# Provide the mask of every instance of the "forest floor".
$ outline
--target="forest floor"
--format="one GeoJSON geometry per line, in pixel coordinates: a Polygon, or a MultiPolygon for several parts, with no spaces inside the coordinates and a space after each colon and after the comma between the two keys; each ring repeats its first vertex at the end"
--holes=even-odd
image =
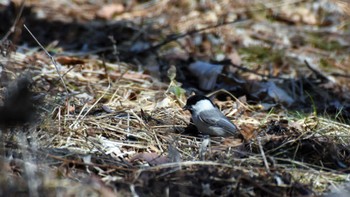
{"type": "Polygon", "coordinates": [[[350,4],[342,0],[269,0],[259,1],[221,0],[217,1],[175,0],[124,1],[80,0],[74,1],[34,0],[28,1],[15,0],[0,2],[0,86],[2,102],[0,107],[1,151],[0,196],[151,196],[345,196],[350,190],[349,180],[350,164],[350,4]],[[188,97],[194,94],[207,94],[223,113],[238,126],[241,136],[204,138],[190,122],[190,113],[182,109],[188,97]]]}

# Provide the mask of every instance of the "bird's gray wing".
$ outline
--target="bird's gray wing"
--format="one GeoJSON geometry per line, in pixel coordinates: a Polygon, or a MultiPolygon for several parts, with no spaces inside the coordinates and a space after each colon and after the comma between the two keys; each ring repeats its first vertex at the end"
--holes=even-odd
{"type": "Polygon", "coordinates": [[[237,134],[235,133],[239,130],[237,128],[231,121],[227,119],[227,117],[222,114],[219,110],[207,110],[199,113],[199,115],[198,115],[201,120],[210,126],[219,127],[223,128],[226,131],[232,134],[237,134]]]}

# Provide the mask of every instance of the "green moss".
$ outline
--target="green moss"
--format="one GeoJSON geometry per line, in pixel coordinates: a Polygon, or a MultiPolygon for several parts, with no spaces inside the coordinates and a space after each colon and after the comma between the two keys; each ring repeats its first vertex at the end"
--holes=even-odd
{"type": "Polygon", "coordinates": [[[321,58],[320,60],[320,64],[319,64],[321,69],[323,70],[321,71],[328,72],[333,71],[334,69],[334,64],[335,60],[329,58],[325,59],[326,58],[321,58]]]}
{"type": "Polygon", "coordinates": [[[282,63],[283,61],[284,50],[272,50],[272,49],[268,47],[258,46],[250,46],[248,47],[247,47],[239,49],[239,53],[241,53],[243,59],[249,62],[262,63],[267,63],[272,62],[278,64],[282,63]]]}
{"type": "Polygon", "coordinates": [[[324,50],[328,51],[332,51],[339,50],[343,48],[341,44],[338,41],[334,40],[326,40],[328,39],[322,36],[324,35],[316,34],[310,34],[308,40],[307,38],[307,42],[311,44],[314,47],[324,50]]]}
{"type": "Polygon", "coordinates": [[[332,66],[328,60],[323,58],[321,58],[320,61],[320,66],[323,68],[328,68],[332,67],[332,66]]]}

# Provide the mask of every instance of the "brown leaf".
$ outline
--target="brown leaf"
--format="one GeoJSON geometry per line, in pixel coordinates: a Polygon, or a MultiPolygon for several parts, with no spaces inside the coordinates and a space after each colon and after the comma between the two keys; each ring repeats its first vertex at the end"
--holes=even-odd
{"type": "Polygon", "coordinates": [[[58,62],[63,65],[80,65],[85,63],[84,60],[74,57],[64,56],[59,56],[61,57],[57,57],[56,60],[58,62]]]}
{"type": "Polygon", "coordinates": [[[249,124],[241,124],[240,126],[241,130],[240,131],[246,141],[248,141],[256,136],[256,133],[254,132],[256,129],[253,125],[249,124]]]}
{"type": "Polygon", "coordinates": [[[113,18],[114,15],[121,13],[125,10],[124,6],[122,4],[114,3],[116,4],[111,4],[105,5],[100,9],[97,11],[96,16],[103,19],[109,19],[113,18]]]}
{"type": "Polygon", "coordinates": [[[142,83],[146,81],[144,80],[152,80],[152,77],[150,75],[146,74],[139,73],[133,72],[124,73],[124,74],[117,72],[110,72],[109,75],[111,78],[111,79],[115,80],[121,77],[125,79],[126,79],[142,83]]]}
{"type": "Polygon", "coordinates": [[[232,64],[237,65],[241,65],[242,61],[240,56],[237,51],[238,50],[232,49],[231,50],[231,51],[228,56],[229,59],[231,60],[232,64]]]}
{"type": "Polygon", "coordinates": [[[134,156],[130,159],[130,162],[134,162],[136,160],[142,160],[147,162],[151,165],[157,165],[166,163],[170,162],[168,158],[165,156],[158,155],[157,153],[151,153],[146,152],[142,153],[139,153],[134,156]]]}
{"type": "Polygon", "coordinates": [[[223,145],[233,147],[237,147],[241,145],[242,145],[242,140],[237,138],[229,137],[227,137],[227,139],[226,137],[222,143],[223,145]]]}

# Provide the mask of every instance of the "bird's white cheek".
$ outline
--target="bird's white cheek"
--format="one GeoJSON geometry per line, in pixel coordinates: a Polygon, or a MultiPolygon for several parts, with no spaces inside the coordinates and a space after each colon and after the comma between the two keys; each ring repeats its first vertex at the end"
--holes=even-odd
{"type": "Polygon", "coordinates": [[[209,100],[202,100],[198,102],[197,101],[196,105],[193,106],[194,111],[196,111],[198,113],[202,111],[215,109],[215,108],[209,100]]]}

